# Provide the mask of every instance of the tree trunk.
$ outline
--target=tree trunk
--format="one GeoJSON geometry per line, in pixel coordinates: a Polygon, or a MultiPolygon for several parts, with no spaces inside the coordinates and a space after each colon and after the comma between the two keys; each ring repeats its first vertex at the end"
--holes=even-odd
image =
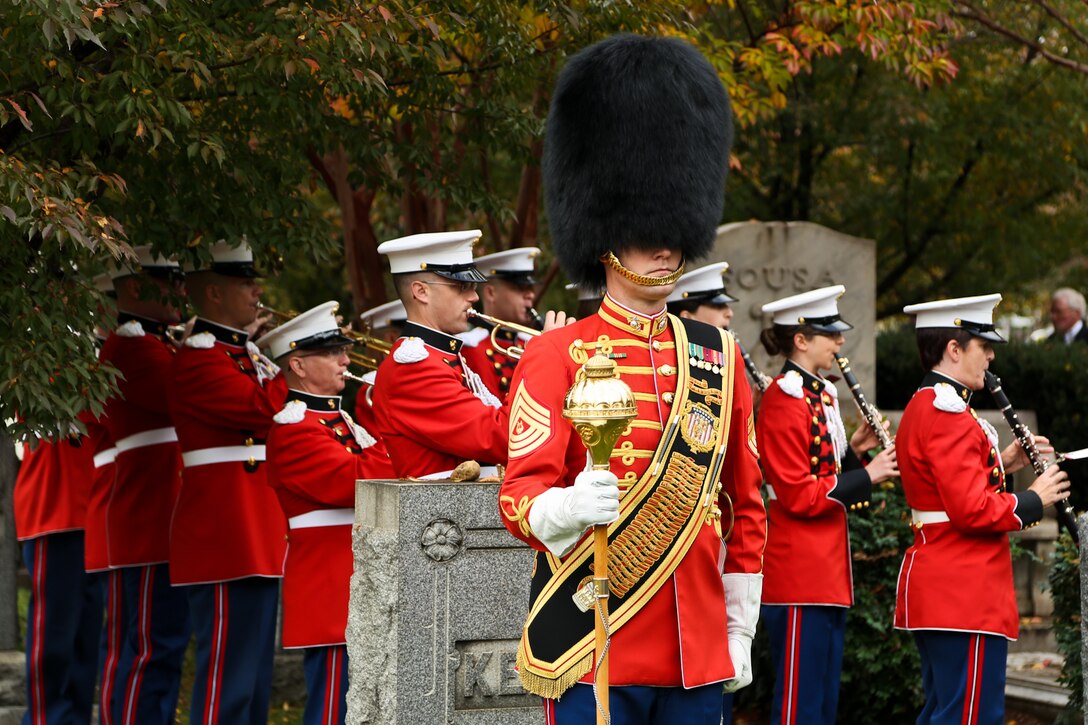
{"type": "Polygon", "coordinates": [[[0,429],[0,651],[18,649],[17,589],[16,578],[19,555],[14,522],[13,499],[14,485],[19,465],[12,440],[5,429],[0,429]]]}

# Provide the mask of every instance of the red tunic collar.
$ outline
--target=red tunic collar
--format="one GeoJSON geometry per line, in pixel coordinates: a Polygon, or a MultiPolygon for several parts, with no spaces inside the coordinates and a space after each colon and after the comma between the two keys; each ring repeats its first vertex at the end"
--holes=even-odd
{"type": "Polygon", "coordinates": [[[629,335],[648,340],[668,329],[668,318],[667,311],[663,302],[661,311],[653,315],[647,315],[630,309],[622,305],[606,294],[598,311],[598,315],[609,324],[622,330],[629,335]]]}

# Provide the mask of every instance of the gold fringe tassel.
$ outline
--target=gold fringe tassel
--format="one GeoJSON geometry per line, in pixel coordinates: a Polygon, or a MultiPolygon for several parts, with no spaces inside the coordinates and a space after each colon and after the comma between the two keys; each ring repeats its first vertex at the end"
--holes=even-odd
{"type": "Polygon", "coordinates": [[[521,684],[526,691],[548,699],[557,699],[589,672],[592,666],[593,658],[592,652],[561,674],[558,678],[552,679],[530,672],[523,648],[519,647],[516,658],[516,663],[521,684]]]}

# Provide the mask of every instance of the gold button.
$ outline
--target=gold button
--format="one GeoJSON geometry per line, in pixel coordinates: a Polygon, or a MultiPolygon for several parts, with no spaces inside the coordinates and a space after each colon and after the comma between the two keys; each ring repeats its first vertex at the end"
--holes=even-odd
{"type": "Polygon", "coordinates": [[[502,368],[502,364],[498,362],[495,362],[494,364],[494,368],[495,370],[499,370],[502,368]]]}
{"type": "Polygon", "coordinates": [[[250,466],[254,466],[256,463],[256,461],[254,457],[250,457],[247,462],[250,466]]]}
{"type": "Polygon", "coordinates": [[[656,351],[661,351],[663,347],[662,343],[658,340],[652,340],[651,347],[656,351]]]}
{"type": "Polygon", "coordinates": [[[253,438],[246,438],[244,442],[244,445],[248,447],[253,445],[255,443],[254,442],[253,438]]]}
{"type": "Polygon", "coordinates": [[[671,392],[666,392],[661,395],[663,401],[667,404],[671,404],[674,399],[674,394],[671,392]]]}
{"type": "Polygon", "coordinates": [[[819,417],[814,415],[812,418],[812,422],[815,424],[818,424],[819,422],[819,417]]]}
{"type": "Polygon", "coordinates": [[[998,467],[994,467],[992,474],[995,477],[999,475],[1000,471],[998,467]]]}
{"type": "Polygon", "coordinates": [[[350,446],[345,446],[345,450],[349,452],[352,452],[352,450],[350,446]]]}
{"type": "Polygon", "coordinates": [[[819,444],[821,441],[821,437],[819,436],[814,436],[813,441],[814,444],[819,444]]]}
{"type": "Polygon", "coordinates": [[[816,456],[812,456],[810,460],[812,465],[817,465],[820,459],[816,456]]]}
{"type": "Polygon", "coordinates": [[[331,399],[330,398],[327,402],[329,408],[331,409],[335,409],[336,405],[335,401],[331,399]]]}
{"type": "Polygon", "coordinates": [[[658,373],[664,376],[669,376],[675,374],[676,369],[666,363],[657,368],[658,373]]]}

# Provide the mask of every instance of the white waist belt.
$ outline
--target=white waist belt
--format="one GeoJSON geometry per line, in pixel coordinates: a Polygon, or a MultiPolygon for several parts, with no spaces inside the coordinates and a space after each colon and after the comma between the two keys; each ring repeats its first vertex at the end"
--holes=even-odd
{"type": "Polygon", "coordinates": [[[354,524],[354,509],[343,509],[317,510],[289,518],[288,525],[290,529],[336,526],[354,524]]]}
{"type": "Polygon", "coordinates": [[[93,464],[95,468],[99,468],[109,464],[113,463],[118,452],[118,448],[116,446],[102,451],[94,455],[93,460],[93,464]]]}
{"type": "Polygon", "coordinates": [[[133,449],[178,441],[175,427],[167,427],[158,429],[149,430],[120,439],[115,444],[118,453],[133,449]]]}
{"type": "Polygon", "coordinates": [[[230,446],[201,449],[182,453],[183,466],[187,468],[216,463],[229,462],[246,462],[252,459],[256,461],[264,461],[266,457],[266,445],[255,445],[251,446],[230,446]]]}
{"type": "MultiPolygon", "coordinates": [[[[418,477],[418,480],[433,480],[448,479],[455,469],[451,469],[446,471],[430,474],[418,477]]],[[[494,476],[498,477],[498,470],[496,466],[482,466],[479,474],[479,478],[494,476]]]]}
{"type": "Polygon", "coordinates": [[[923,511],[912,509],[912,523],[917,526],[927,524],[943,523],[951,521],[948,515],[945,511],[923,511]]]}
{"type": "Polygon", "coordinates": [[[777,496],[775,490],[771,484],[768,483],[764,486],[767,493],[768,500],[777,500],[777,496]]]}

